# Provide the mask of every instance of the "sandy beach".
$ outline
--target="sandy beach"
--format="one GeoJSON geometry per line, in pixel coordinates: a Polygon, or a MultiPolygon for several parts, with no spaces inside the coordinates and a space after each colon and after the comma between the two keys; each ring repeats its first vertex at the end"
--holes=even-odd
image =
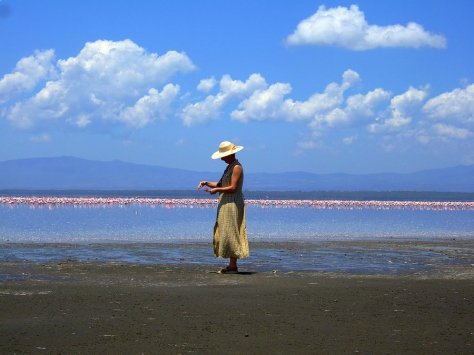
{"type": "Polygon", "coordinates": [[[474,352],[474,279],[472,266],[437,270],[436,274],[386,275],[358,275],[346,273],[252,271],[243,269],[236,275],[218,275],[213,268],[206,266],[139,265],[119,263],[88,263],[74,261],[54,263],[2,262],[0,268],[3,279],[0,285],[0,352],[5,354],[22,353],[70,353],[173,354],[196,353],[242,354],[295,353],[339,354],[348,353],[435,354],[466,354],[474,352]]]}

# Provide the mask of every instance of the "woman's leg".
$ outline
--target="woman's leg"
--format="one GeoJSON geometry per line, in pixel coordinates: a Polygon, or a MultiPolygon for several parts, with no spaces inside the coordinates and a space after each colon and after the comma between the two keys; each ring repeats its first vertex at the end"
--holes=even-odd
{"type": "Polygon", "coordinates": [[[229,265],[226,267],[220,270],[218,273],[222,274],[231,273],[237,273],[238,271],[237,262],[237,258],[233,257],[230,257],[229,260],[229,265]]]}
{"type": "Polygon", "coordinates": [[[231,270],[237,270],[238,266],[237,268],[237,258],[234,257],[230,257],[229,259],[229,263],[228,268],[231,270]]]}

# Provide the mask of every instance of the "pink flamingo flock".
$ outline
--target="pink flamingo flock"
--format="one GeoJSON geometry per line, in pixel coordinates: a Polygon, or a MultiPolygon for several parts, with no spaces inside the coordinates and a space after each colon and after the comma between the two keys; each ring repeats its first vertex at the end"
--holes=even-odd
{"type": "MultiPolygon", "coordinates": [[[[123,207],[136,205],[141,206],[173,208],[215,207],[217,204],[217,199],[205,199],[187,198],[171,199],[165,198],[117,197],[6,197],[0,197],[0,205],[14,207],[23,205],[27,205],[32,208],[41,207],[54,208],[63,206],[83,208],[88,207],[123,207]]],[[[474,202],[452,202],[422,201],[380,201],[334,200],[266,200],[248,199],[245,203],[263,208],[267,207],[278,208],[305,208],[328,209],[362,209],[366,208],[377,209],[403,209],[426,210],[474,210],[474,202]]]]}

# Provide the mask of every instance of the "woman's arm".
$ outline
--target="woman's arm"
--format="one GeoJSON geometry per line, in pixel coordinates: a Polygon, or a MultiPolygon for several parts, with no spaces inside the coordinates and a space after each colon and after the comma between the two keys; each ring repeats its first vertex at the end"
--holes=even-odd
{"type": "MultiPolygon", "coordinates": [[[[236,191],[239,181],[242,175],[242,169],[240,165],[236,165],[233,169],[231,178],[231,182],[230,185],[225,187],[221,187],[217,186],[208,191],[209,193],[214,194],[219,192],[226,193],[232,193],[236,191]]],[[[210,187],[212,186],[208,185],[206,185],[210,187]]]]}
{"type": "Polygon", "coordinates": [[[216,188],[218,186],[218,182],[201,181],[198,185],[198,189],[201,189],[203,186],[207,186],[212,188],[216,188]]]}

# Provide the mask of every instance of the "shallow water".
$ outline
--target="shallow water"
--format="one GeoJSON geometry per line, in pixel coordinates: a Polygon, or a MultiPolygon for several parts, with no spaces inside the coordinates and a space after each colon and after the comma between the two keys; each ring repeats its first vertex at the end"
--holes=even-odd
{"type": "MultiPolygon", "coordinates": [[[[127,207],[89,208],[84,207],[32,208],[23,205],[12,208],[3,206],[0,210],[0,242],[43,243],[88,243],[129,242],[168,243],[179,242],[204,242],[210,240],[216,212],[215,208],[178,208],[131,206],[127,207]]],[[[247,227],[249,238],[255,241],[285,241],[358,240],[362,239],[383,240],[394,237],[425,240],[457,238],[469,239],[474,237],[474,210],[459,210],[451,211],[395,209],[325,209],[303,208],[265,208],[254,206],[247,206],[247,227]]]]}
{"type": "MultiPolygon", "coordinates": [[[[294,271],[341,272],[356,274],[390,274],[394,275],[419,273],[456,266],[463,267],[472,267],[474,263],[474,243],[463,244],[451,243],[435,245],[427,244],[406,244],[402,241],[388,243],[368,241],[360,242],[325,242],[303,243],[299,242],[251,243],[251,257],[240,261],[240,270],[285,272],[294,271]]],[[[101,262],[142,264],[181,265],[208,265],[212,269],[217,269],[225,264],[224,260],[214,258],[210,243],[150,244],[135,243],[105,244],[3,244],[0,250],[0,261],[17,263],[28,262],[51,263],[86,262],[101,262]]],[[[3,275],[4,280],[12,275],[3,275]]]]}
{"type": "MultiPolygon", "coordinates": [[[[474,240],[474,210],[450,210],[366,209],[264,208],[256,206],[247,206],[247,226],[251,249],[251,257],[241,261],[243,269],[287,271],[298,270],[376,274],[406,274],[435,269],[441,265],[474,265],[474,249],[471,245],[474,240]],[[417,244],[407,246],[407,241],[416,241],[417,244]],[[462,247],[455,244],[467,241],[462,247]]],[[[217,267],[224,264],[223,259],[216,259],[211,252],[212,229],[216,212],[215,208],[174,208],[131,205],[127,207],[90,208],[66,206],[55,208],[31,208],[27,206],[0,207],[0,262],[66,262],[70,261],[160,264],[203,264],[217,267]]]]}

